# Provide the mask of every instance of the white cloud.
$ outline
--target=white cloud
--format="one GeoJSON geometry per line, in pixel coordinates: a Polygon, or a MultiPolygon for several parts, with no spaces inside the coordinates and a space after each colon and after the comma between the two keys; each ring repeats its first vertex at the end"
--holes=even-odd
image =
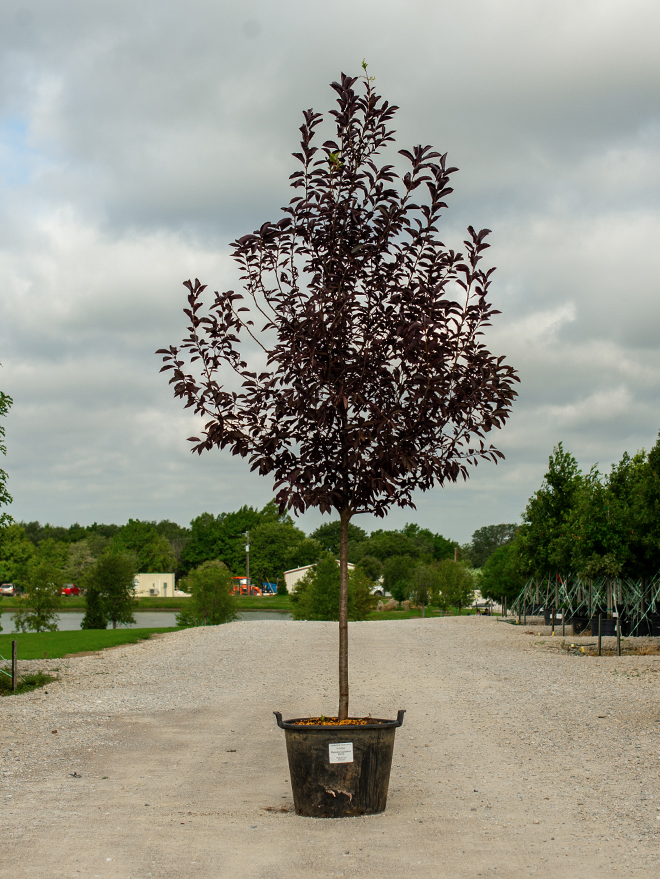
{"type": "Polygon", "coordinates": [[[192,458],[186,440],[197,423],[172,396],[153,351],[183,336],[184,278],[198,276],[214,289],[237,285],[228,242],[274,216],[287,198],[301,108],[328,109],[333,97],[326,84],[367,57],[381,92],[398,105],[398,146],[433,142],[461,167],[441,233],[448,246],[460,246],[467,223],[492,228],[493,297],[502,311],[487,339],[520,370],[522,382],[513,417],[496,442],[508,454],[505,463],[479,466],[469,483],[421,496],[418,513],[393,511],[393,525],[414,518],[461,540],[489,521],[514,521],[541,480],[552,446],[561,439],[586,467],[654,443],[658,428],[660,234],[659,7],[647,0],[561,0],[551,6],[538,0],[370,0],[332,5],[252,0],[240,5],[216,0],[99,4],[70,0],[48,5],[29,0],[0,7],[0,384],[16,398],[7,426],[9,472],[16,516],[58,522],[167,517],[184,522],[204,509],[231,509],[243,503],[266,503],[272,487],[223,453],[192,458]]]}

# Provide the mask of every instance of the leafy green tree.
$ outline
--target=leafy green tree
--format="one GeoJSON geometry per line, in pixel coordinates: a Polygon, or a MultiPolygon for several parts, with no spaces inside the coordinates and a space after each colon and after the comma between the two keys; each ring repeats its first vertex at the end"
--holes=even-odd
{"type": "MultiPolygon", "coordinates": [[[[306,537],[302,531],[294,526],[292,519],[288,516],[278,520],[263,522],[250,531],[250,570],[254,582],[255,578],[272,582],[283,578],[284,570],[315,563],[323,551],[318,541],[306,537]]],[[[243,554],[243,570],[246,562],[243,554]]]]}
{"type": "Polygon", "coordinates": [[[441,578],[439,569],[437,565],[430,565],[420,564],[415,568],[412,580],[412,595],[415,603],[423,606],[428,606],[435,602],[437,603],[440,587],[441,578]]]}
{"type": "Polygon", "coordinates": [[[472,536],[471,543],[467,546],[469,560],[473,567],[482,568],[490,555],[499,547],[509,543],[514,539],[518,529],[518,524],[507,524],[489,525],[476,530],[472,536]]]}
{"type": "Polygon", "coordinates": [[[558,571],[567,573],[572,570],[573,538],[569,525],[569,521],[579,493],[583,487],[584,480],[575,458],[558,443],[549,459],[549,466],[540,489],[534,494],[528,503],[519,532],[521,566],[526,573],[539,577],[551,575],[558,571]]]}
{"type": "Polygon", "coordinates": [[[385,590],[391,594],[398,601],[407,600],[411,593],[416,560],[408,556],[392,556],[387,558],[383,565],[383,583],[385,590]]]}
{"type": "Polygon", "coordinates": [[[14,623],[17,630],[22,632],[33,631],[37,632],[52,631],[57,631],[58,627],[56,616],[61,604],[61,591],[64,581],[63,573],[52,561],[35,557],[28,563],[25,584],[25,594],[20,598],[21,604],[15,616],[14,623]]]}
{"type": "Polygon", "coordinates": [[[521,574],[518,562],[516,543],[507,543],[496,548],[488,557],[482,569],[482,573],[479,583],[479,587],[483,597],[498,602],[505,596],[509,604],[517,598],[524,586],[526,578],[521,574]]]}
{"type": "Polygon", "coordinates": [[[382,562],[378,559],[372,556],[365,556],[357,563],[356,567],[361,569],[374,585],[383,577],[384,566],[382,562]]]}
{"type": "Polygon", "coordinates": [[[113,545],[116,550],[132,553],[136,556],[138,572],[164,572],[176,570],[177,560],[167,538],[160,535],[154,523],[139,520],[129,519],[128,523],[124,525],[113,539],[113,545]]]}
{"type": "Polygon", "coordinates": [[[245,570],[245,531],[252,532],[260,524],[279,521],[278,511],[273,503],[269,503],[263,510],[259,511],[249,506],[243,506],[237,511],[229,513],[221,513],[217,517],[210,513],[204,513],[194,519],[191,523],[190,541],[181,554],[181,564],[184,571],[188,571],[208,560],[218,560],[224,563],[230,571],[240,572],[245,570]]]}
{"type": "Polygon", "coordinates": [[[112,549],[103,554],[90,571],[87,578],[87,612],[83,620],[82,628],[105,628],[110,620],[115,630],[118,623],[127,625],[136,622],[133,613],[135,605],[135,580],[138,566],[136,556],[129,552],[112,549]]]}
{"type": "Polygon", "coordinates": [[[204,562],[189,573],[184,582],[184,587],[192,596],[177,616],[177,625],[188,626],[217,625],[232,621],[236,618],[236,606],[234,597],[230,594],[231,582],[231,573],[222,562],[214,560],[204,562]]]}
{"type": "Polygon", "coordinates": [[[439,565],[438,570],[439,574],[438,583],[441,592],[440,603],[445,611],[450,607],[458,607],[460,615],[462,607],[470,604],[474,597],[474,583],[471,572],[464,564],[450,560],[443,560],[439,565]]]}
{"type": "MultiPolygon", "coordinates": [[[[7,474],[4,470],[0,468],[0,507],[9,505],[13,500],[9,493],[6,486],[7,480],[7,474]]],[[[0,418],[5,417],[14,400],[10,397],[0,390],[0,418]]],[[[0,454],[6,455],[6,446],[4,442],[5,432],[4,424],[0,423],[0,454]]],[[[0,512],[0,527],[5,527],[13,521],[9,515],[5,512],[0,512]]]]}
{"type": "MultiPolygon", "coordinates": [[[[331,553],[338,557],[340,546],[340,520],[336,520],[331,522],[325,523],[315,530],[310,536],[314,540],[318,541],[321,546],[323,551],[331,553]]],[[[348,532],[349,543],[358,544],[366,540],[368,536],[366,531],[356,525],[349,523],[348,532]]]]}
{"type": "Polygon", "coordinates": [[[19,524],[9,524],[0,529],[0,582],[11,582],[23,586],[27,573],[28,564],[36,552],[33,543],[26,537],[24,529],[19,524]]]}
{"type": "MultiPolygon", "coordinates": [[[[335,621],[339,619],[340,579],[340,569],[333,553],[324,553],[316,565],[298,582],[296,591],[292,594],[292,612],[295,620],[326,620],[335,621]]],[[[375,600],[371,593],[372,583],[362,570],[357,568],[349,573],[348,620],[355,621],[368,619],[375,606],[375,600]]]]}

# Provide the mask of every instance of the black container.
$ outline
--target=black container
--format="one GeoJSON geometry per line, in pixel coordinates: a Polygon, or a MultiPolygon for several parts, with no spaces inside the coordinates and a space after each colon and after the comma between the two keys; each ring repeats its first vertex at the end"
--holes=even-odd
{"type": "MultiPolygon", "coordinates": [[[[615,636],[617,623],[616,619],[609,619],[603,616],[601,619],[601,634],[603,637],[608,636],[615,636]]],[[[591,624],[591,636],[597,636],[598,634],[599,619],[597,615],[596,617],[592,617],[591,624]]]]}
{"type": "Polygon", "coordinates": [[[299,726],[296,719],[283,722],[281,713],[274,711],[279,727],[285,730],[285,734],[292,789],[296,814],[307,817],[336,818],[378,813],[385,811],[396,729],[402,725],[405,711],[399,710],[396,721],[375,719],[371,723],[363,725],[323,726],[299,726]],[[339,759],[346,762],[331,762],[339,759]]]}
{"type": "Polygon", "coordinates": [[[570,621],[573,628],[573,635],[577,636],[582,634],[589,628],[590,624],[591,618],[587,616],[581,616],[573,615],[570,621]]]}
{"type": "MultiPolygon", "coordinates": [[[[552,609],[545,608],[544,613],[544,622],[546,626],[552,626],[552,609]]],[[[555,628],[561,627],[562,623],[562,614],[564,611],[559,607],[555,612],[555,628]]]]}

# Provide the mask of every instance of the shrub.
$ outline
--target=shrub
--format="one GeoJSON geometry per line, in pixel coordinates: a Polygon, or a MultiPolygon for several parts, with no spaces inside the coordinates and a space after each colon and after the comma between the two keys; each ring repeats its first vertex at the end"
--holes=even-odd
{"type": "Polygon", "coordinates": [[[222,562],[215,560],[205,562],[191,572],[183,582],[185,590],[192,595],[176,618],[177,625],[182,626],[219,625],[236,619],[236,607],[234,597],[230,594],[231,582],[231,574],[222,562]]]}

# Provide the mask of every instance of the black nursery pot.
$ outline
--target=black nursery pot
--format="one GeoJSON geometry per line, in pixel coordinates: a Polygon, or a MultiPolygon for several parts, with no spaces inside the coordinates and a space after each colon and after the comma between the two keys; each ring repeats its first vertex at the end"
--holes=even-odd
{"type": "Polygon", "coordinates": [[[400,709],[396,720],[373,719],[371,723],[363,725],[321,726],[298,726],[302,718],[283,721],[281,713],[274,711],[279,727],[284,728],[294,802],[296,814],[307,817],[326,818],[348,817],[383,812],[386,807],[396,728],[402,725],[405,711],[400,709]]]}

